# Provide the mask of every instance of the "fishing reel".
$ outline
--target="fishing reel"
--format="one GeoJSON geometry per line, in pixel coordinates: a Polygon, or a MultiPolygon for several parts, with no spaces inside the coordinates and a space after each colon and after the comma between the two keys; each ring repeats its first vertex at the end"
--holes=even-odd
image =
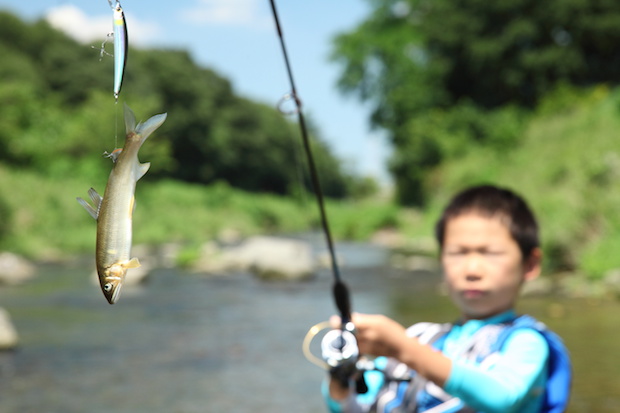
{"type": "Polygon", "coordinates": [[[321,341],[321,346],[322,358],[329,367],[329,371],[330,375],[333,379],[338,380],[343,387],[348,387],[351,379],[357,375],[356,382],[356,387],[357,393],[366,393],[368,390],[360,370],[357,365],[360,356],[356,338],[354,334],[355,329],[353,324],[350,322],[343,326],[342,330],[331,330],[326,334],[321,341]]]}
{"type": "Polygon", "coordinates": [[[359,356],[359,351],[356,339],[349,322],[342,330],[330,330],[322,339],[321,343],[322,359],[332,368],[338,367],[345,368],[350,365],[354,366],[359,356]]]}

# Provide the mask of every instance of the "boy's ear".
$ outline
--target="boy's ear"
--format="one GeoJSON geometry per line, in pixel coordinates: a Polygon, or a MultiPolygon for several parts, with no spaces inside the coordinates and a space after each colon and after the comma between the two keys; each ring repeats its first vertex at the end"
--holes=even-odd
{"type": "Polygon", "coordinates": [[[526,260],[524,264],[524,281],[529,281],[535,279],[540,275],[542,268],[542,249],[538,247],[533,249],[529,256],[526,260]]]}

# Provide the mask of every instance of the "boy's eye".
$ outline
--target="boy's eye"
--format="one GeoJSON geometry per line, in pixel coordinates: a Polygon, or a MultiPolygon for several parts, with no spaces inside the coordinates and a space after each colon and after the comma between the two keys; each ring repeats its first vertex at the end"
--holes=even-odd
{"type": "Polygon", "coordinates": [[[482,250],[472,251],[464,249],[456,249],[452,250],[448,249],[444,251],[444,256],[454,258],[462,257],[468,255],[472,253],[479,254],[480,256],[492,258],[501,256],[505,253],[500,250],[485,250],[487,249],[482,250]]]}
{"type": "Polygon", "coordinates": [[[488,256],[498,256],[503,254],[503,252],[499,250],[488,250],[490,251],[485,251],[484,254],[488,256]]]}

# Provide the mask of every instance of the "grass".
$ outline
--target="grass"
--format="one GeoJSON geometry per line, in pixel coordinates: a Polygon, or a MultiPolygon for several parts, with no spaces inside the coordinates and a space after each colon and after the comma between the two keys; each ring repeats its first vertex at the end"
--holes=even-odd
{"type": "MultiPolygon", "coordinates": [[[[220,238],[230,232],[242,237],[257,234],[278,234],[295,233],[318,229],[320,221],[315,199],[310,193],[301,200],[272,195],[248,193],[231,188],[223,183],[205,186],[168,180],[153,182],[140,180],[136,190],[136,207],[133,226],[134,244],[158,245],[173,242],[186,245],[183,261],[191,260],[202,243],[220,238]]],[[[79,176],[59,180],[26,171],[19,171],[0,166],[0,249],[16,252],[34,259],[62,259],[94,251],[97,224],[75,200],[77,196],[85,198],[90,184],[103,195],[106,181],[87,182],[79,176]]],[[[367,238],[380,227],[397,225],[398,209],[388,202],[341,202],[327,201],[327,210],[335,239],[359,240],[367,238]]]]}

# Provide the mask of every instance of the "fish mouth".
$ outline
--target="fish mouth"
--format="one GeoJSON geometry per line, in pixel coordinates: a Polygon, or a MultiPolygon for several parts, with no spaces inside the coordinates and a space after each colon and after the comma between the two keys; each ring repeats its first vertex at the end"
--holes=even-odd
{"type": "Polygon", "coordinates": [[[106,294],[106,297],[110,305],[111,304],[115,304],[115,303],[118,299],[120,295],[121,290],[121,286],[120,284],[114,288],[111,294],[106,294]]]}
{"type": "Polygon", "coordinates": [[[101,280],[101,285],[102,291],[109,304],[114,304],[118,299],[120,295],[122,284],[122,279],[119,277],[107,277],[101,280]]]}

